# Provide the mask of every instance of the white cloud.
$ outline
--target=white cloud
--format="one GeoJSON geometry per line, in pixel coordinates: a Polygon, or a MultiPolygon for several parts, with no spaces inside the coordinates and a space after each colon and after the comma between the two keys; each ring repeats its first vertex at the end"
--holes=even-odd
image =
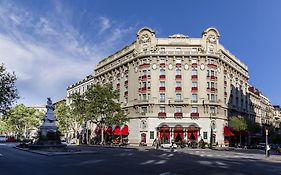
{"type": "Polygon", "coordinates": [[[109,19],[106,17],[103,16],[99,18],[100,22],[100,28],[101,26],[100,31],[99,33],[101,33],[105,31],[111,27],[111,23],[109,19]]]}
{"type": "Polygon", "coordinates": [[[41,100],[47,97],[52,97],[56,100],[65,96],[67,86],[79,80],[92,73],[95,65],[108,51],[103,48],[110,45],[116,47],[117,41],[127,33],[132,31],[132,27],[124,27],[116,26],[110,31],[111,24],[110,19],[105,17],[96,17],[101,20],[101,25],[98,31],[102,31],[109,30],[106,36],[101,42],[92,44],[85,39],[71,23],[67,16],[62,16],[66,13],[61,13],[63,6],[56,6],[54,11],[55,15],[51,16],[46,16],[38,14],[33,14],[29,9],[22,9],[12,4],[5,2],[0,2],[0,33],[0,63],[3,62],[9,71],[14,71],[18,77],[18,88],[21,96],[25,98],[20,101],[28,105],[41,104],[46,102],[41,100]]]}

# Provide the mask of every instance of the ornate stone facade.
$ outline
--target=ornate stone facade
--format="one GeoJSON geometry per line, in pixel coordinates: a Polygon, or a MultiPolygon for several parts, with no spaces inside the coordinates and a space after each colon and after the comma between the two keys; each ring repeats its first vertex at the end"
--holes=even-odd
{"type": "Polygon", "coordinates": [[[67,91],[68,95],[75,92],[79,89],[93,83],[112,83],[115,88],[120,90],[120,96],[119,101],[130,118],[129,124],[129,142],[138,144],[141,140],[145,140],[146,143],[151,144],[155,138],[167,137],[168,141],[179,139],[183,140],[194,139],[202,139],[209,143],[211,134],[211,120],[214,125],[213,136],[214,142],[224,146],[224,127],[228,125],[228,118],[239,115],[254,118],[254,121],[260,120],[257,111],[253,108],[256,98],[261,99],[249,93],[249,78],[247,66],[238,59],[221,45],[219,42],[220,33],[214,28],[209,28],[203,32],[201,38],[193,38],[180,34],[171,35],[167,38],[156,38],[154,30],[144,27],[137,32],[137,38],[135,42],[99,62],[91,79],[83,81],[69,87],[67,91]]]}

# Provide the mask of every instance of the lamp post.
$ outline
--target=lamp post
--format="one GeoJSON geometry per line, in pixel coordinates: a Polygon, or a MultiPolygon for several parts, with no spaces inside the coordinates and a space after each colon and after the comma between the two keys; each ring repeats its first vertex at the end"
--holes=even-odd
{"type": "Polygon", "coordinates": [[[211,131],[210,136],[210,147],[212,150],[213,144],[213,131],[215,128],[216,127],[215,120],[212,119],[213,112],[212,114],[210,111],[210,127],[211,131]]]}

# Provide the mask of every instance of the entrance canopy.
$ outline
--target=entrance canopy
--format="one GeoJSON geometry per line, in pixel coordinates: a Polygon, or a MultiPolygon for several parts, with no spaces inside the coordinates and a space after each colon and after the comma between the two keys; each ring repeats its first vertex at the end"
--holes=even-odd
{"type": "Polygon", "coordinates": [[[197,125],[199,124],[193,123],[171,123],[173,122],[169,123],[163,122],[165,123],[160,123],[157,128],[161,129],[162,128],[178,128],[176,129],[181,128],[196,128],[200,129],[201,128],[197,125]]]}
{"type": "Polygon", "coordinates": [[[235,136],[234,135],[229,128],[230,127],[225,126],[224,129],[224,136],[229,137],[235,136]]]}

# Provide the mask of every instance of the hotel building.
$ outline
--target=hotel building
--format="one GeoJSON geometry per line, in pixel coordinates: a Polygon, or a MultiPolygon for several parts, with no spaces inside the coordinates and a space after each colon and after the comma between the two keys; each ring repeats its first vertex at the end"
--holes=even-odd
{"type": "MultiPolygon", "coordinates": [[[[255,93],[249,84],[248,67],[222,46],[219,41],[220,34],[216,28],[209,28],[203,31],[201,38],[193,38],[180,34],[176,34],[172,35],[167,38],[157,38],[154,30],[145,27],[140,29],[137,33],[136,41],[99,62],[96,67],[93,74],[81,81],[68,87],[67,92],[67,96],[76,92],[82,93],[86,91],[89,86],[97,83],[102,84],[111,83],[115,89],[120,91],[119,101],[129,118],[129,133],[128,137],[130,144],[136,144],[143,142],[150,144],[158,137],[163,142],[186,140],[192,139],[197,141],[202,138],[206,142],[210,142],[211,135],[214,142],[224,146],[229,117],[240,115],[247,117],[254,121],[258,121],[262,122],[262,114],[255,108],[254,104],[258,103],[262,107],[261,97],[255,93]]],[[[68,98],[67,103],[71,103],[68,98]]]]}

